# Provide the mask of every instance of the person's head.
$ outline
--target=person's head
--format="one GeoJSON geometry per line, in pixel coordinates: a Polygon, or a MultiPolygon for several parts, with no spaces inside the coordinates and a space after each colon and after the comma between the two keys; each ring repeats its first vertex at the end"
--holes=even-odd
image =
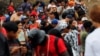
{"type": "Polygon", "coordinates": [[[53,35],[57,37],[62,37],[61,34],[61,32],[59,30],[55,29],[51,29],[48,33],[49,35],[53,35]]]}
{"type": "Polygon", "coordinates": [[[61,30],[63,34],[64,33],[68,33],[71,29],[71,26],[69,24],[67,27],[61,30]]]}
{"type": "Polygon", "coordinates": [[[90,17],[92,21],[94,26],[98,28],[99,26],[100,28],[100,4],[96,4],[91,8],[90,13],[90,17]]]}
{"type": "Polygon", "coordinates": [[[53,19],[51,22],[52,26],[55,28],[58,24],[58,20],[57,19],[53,19]]]}
{"type": "Polygon", "coordinates": [[[75,5],[75,2],[73,1],[69,1],[68,4],[71,8],[72,7],[75,5]]]}
{"type": "Polygon", "coordinates": [[[50,0],[50,4],[55,5],[56,3],[56,2],[52,0],[51,2],[50,0]]]}
{"type": "Polygon", "coordinates": [[[25,13],[28,18],[30,15],[30,11],[28,9],[25,13]]]}
{"type": "Polygon", "coordinates": [[[23,14],[23,9],[22,8],[18,8],[17,11],[17,15],[20,16],[23,14]]]}
{"type": "Polygon", "coordinates": [[[8,23],[4,23],[3,27],[6,29],[7,33],[8,40],[9,39],[13,39],[17,37],[17,33],[18,29],[17,24],[13,22],[6,22],[8,23]]]}
{"type": "Polygon", "coordinates": [[[14,5],[13,1],[10,1],[10,5],[13,6],[14,6],[14,5]]]}
{"type": "Polygon", "coordinates": [[[57,12],[57,6],[56,5],[52,5],[50,8],[51,11],[53,12],[57,12]]]}
{"type": "Polygon", "coordinates": [[[64,6],[65,6],[66,2],[65,4],[65,1],[61,1],[61,5],[64,6]]]}
{"type": "Polygon", "coordinates": [[[83,22],[83,26],[87,32],[89,32],[92,26],[92,22],[87,20],[83,22]]]}
{"type": "Polygon", "coordinates": [[[78,24],[76,20],[71,20],[70,19],[69,24],[72,30],[73,29],[77,29],[78,25],[78,24]]]}
{"type": "Polygon", "coordinates": [[[23,25],[27,24],[29,22],[29,18],[25,18],[21,21],[23,25]]]}
{"type": "Polygon", "coordinates": [[[50,19],[55,19],[55,12],[50,12],[49,15],[50,19]]]}
{"type": "Polygon", "coordinates": [[[37,10],[38,6],[35,4],[33,4],[33,10],[37,10]]]}
{"type": "Polygon", "coordinates": [[[63,13],[62,16],[62,18],[66,20],[66,22],[68,22],[73,19],[72,15],[69,14],[68,16],[66,13],[63,13]]]}
{"type": "Polygon", "coordinates": [[[23,26],[21,21],[16,21],[15,23],[17,24],[18,28],[19,29],[23,29],[23,26]]]}
{"type": "Polygon", "coordinates": [[[40,46],[42,42],[45,41],[46,34],[43,30],[33,29],[29,32],[29,35],[28,35],[30,42],[31,40],[32,48],[38,46],[39,44],[40,46]]]}
{"type": "Polygon", "coordinates": [[[36,1],[36,6],[40,6],[41,5],[41,1],[36,1]]]}

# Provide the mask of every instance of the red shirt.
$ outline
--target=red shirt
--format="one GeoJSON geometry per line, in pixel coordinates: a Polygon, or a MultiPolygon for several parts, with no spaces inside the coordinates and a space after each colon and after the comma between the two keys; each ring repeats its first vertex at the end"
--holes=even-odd
{"type": "Polygon", "coordinates": [[[1,28],[1,33],[5,36],[7,36],[7,33],[5,29],[3,28],[1,28]]]}
{"type": "MultiPolygon", "coordinates": [[[[47,41],[46,45],[42,46],[38,46],[36,50],[38,50],[36,52],[36,56],[43,56],[41,55],[47,56],[47,51],[48,53],[48,55],[51,56],[58,56],[55,46],[55,38],[56,40],[55,36],[51,35],[48,37],[51,38],[47,41]],[[48,45],[48,43],[49,43],[49,44],[48,45]],[[48,47],[49,47],[49,48],[48,49],[48,47]]],[[[65,46],[64,42],[60,37],[58,40],[57,46],[58,44],[58,48],[59,52],[58,50],[59,54],[61,54],[67,50],[67,48],[65,46]]]]}
{"type": "Polygon", "coordinates": [[[10,5],[8,8],[9,13],[10,12],[13,12],[14,11],[14,7],[10,5]]]}

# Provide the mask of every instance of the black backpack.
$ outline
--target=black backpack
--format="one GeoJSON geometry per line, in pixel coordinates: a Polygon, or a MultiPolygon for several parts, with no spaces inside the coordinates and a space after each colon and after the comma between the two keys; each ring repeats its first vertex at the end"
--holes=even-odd
{"type": "MultiPolygon", "coordinates": [[[[72,49],[70,44],[64,41],[66,47],[70,56],[74,56],[73,55],[72,49]]],[[[57,54],[60,56],[58,49],[58,45],[57,44],[59,39],[60,38],[56,37],[55,42],[54,42],[57,54]]]]}

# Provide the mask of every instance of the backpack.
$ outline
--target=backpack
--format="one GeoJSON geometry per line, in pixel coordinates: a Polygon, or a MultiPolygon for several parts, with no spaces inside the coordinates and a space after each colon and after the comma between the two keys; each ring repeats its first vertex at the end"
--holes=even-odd
{"type": "MultiPolygon", "coordinates": [[[[65,45],[68,50],[69,55],[72,56],[73,56],[73,54],[71,46],[69,43],[64,41],[65,45]]],[[[55,45],[56,51],[58,55],[59,56],[60,56],[58,49],[58,45],[57,45],[59,38],[57,36],[54,43],[55,45]]]]}

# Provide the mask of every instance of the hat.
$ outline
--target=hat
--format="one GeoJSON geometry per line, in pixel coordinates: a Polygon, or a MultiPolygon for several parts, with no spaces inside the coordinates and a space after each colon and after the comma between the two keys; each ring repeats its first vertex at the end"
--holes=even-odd
{"type": "Polygon", "coordinates": [[[57,19],[53,19],[51,23],[54,24],[58,24],[58,20],[57,19]]]}
{"type": "Polygon", "coordinates": [[[68,4],[70,6],[74,6],[75,4],[75,2],[73,1],[69,1],[68,4]]]}
{"type": "MultiPolygon", "coordinates": [[[[33,29],[29,32],[28,36],[30,37],[28,38],[32,40],[30,41],[37,40],[37,43],[40,44],[45,38],[46,34],[43,30],[33,29]]],[[[36,43],[35,41],[34,43],[36,43]]]]}
{"type": "Polygon", "coordinates": [[[71,15],[66,15],[66,18],[72,19],[74,17],[71,15]]]}

